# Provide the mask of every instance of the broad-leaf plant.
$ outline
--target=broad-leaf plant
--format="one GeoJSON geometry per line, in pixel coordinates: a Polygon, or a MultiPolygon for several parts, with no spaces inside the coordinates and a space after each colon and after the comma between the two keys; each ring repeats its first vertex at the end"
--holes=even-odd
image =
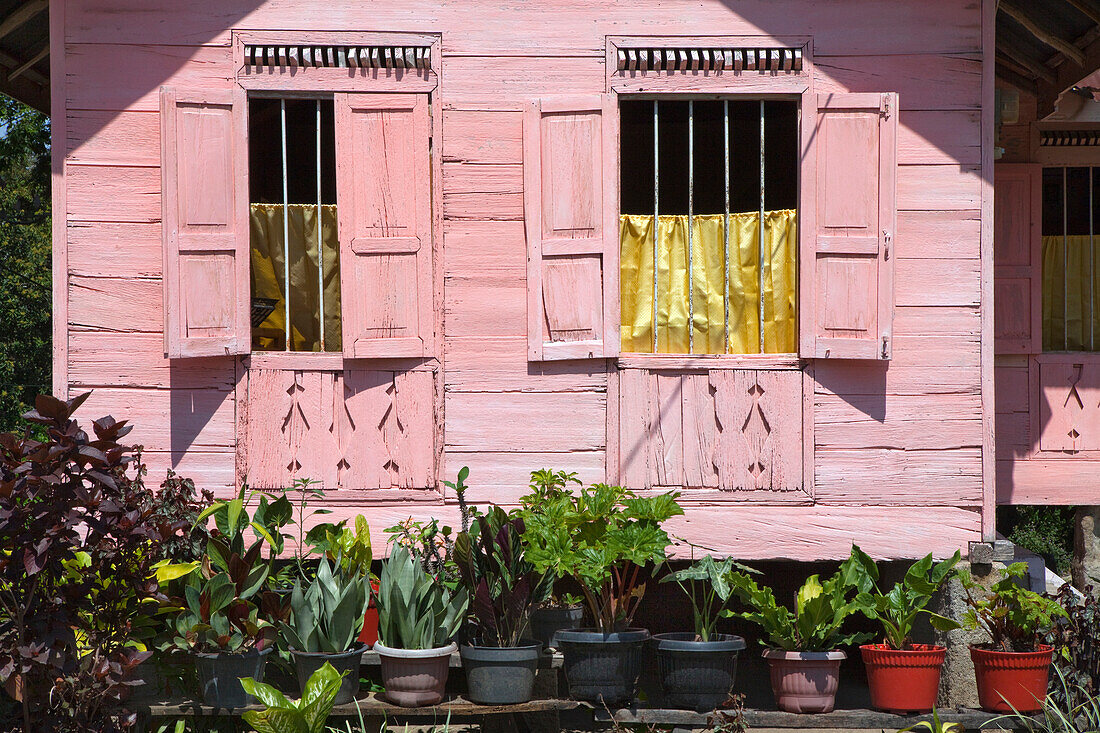
{"type": "Polygon", "coordinates": [[[986,591],[965,569],[960,570],[960,577],[966,596],[967,611],[964,617],[964,625],[972,629],[980,628],[990,636],[990,643],[985,647],[996,651],[1015,652],[1036,651],[1043,630],[1050,627],[1055,619],[1066,617],[1066,612],[1057,601],[1027,589],[1019,581],[1027,576],[1027,564],[1019,561],[1000,571],[1000,579],[986,591]]]}
{"type": "Polygon", "coordinates": [[[264,711],[244,711],[241,718],[258,733],[323,733],[340,687],[341,675],[326,661],[320,668],[311,675],[305,686],[301,699],[296,702],[290,700],[271,685],[260,683],[249,677],[241,679],[243,689],[266,706],[264,711]]]}
{"type": "Polygon", "coordinates": [[[698,641],[710,641],[715,632],[717,624],[720,619],[729,615],[729,605],[734,597],[733,573],[738,571],[752,573],[759,572],[740,564],[729,557],[717,562],[711,555],[706,555],[687,567],[671,573],[662,578],[661,582],[676,582],[691,602],[693,617],[693,627],[698,641]]]}

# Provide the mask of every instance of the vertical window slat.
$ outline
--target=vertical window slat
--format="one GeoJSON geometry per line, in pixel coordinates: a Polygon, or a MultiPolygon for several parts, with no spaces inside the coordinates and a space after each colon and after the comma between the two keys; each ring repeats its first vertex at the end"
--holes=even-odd
{"type": "Polygon", "coordinates": [[[760,144],[759,168],[760,200],[758,235],[758,258],[759,320],[759,353],[763,354],[765,350],[764,343],[764,325],[765,307],[764,284],[765,248],[764,241],[765,211],[765,104],[762,99],[759,104],[760,144]]]}
{"type": "Polygon", "coordinates": [[[317,234],[318,280],[320,352],[326,351],[325,338],[325,308],[324,285],[324,257],[322,227],[322,211],[321,146],[321,102],[317,99],[316,104],[316,160],[317,234]]]}
{"type": "Polygon", "coordinates": [[[653,100],[653,120],[654,144],[653,148],[654,162],[654,210],[653,233],[653,353],[658,353],[658,278],[659,218],[659,121],[658,101],[653,100]]]}
{"type": "Polygon", "coordinates": [[[687,257],[688,279],[687,297],[688,311],[688,336],[689,354],[693,354],[694,312],[694,305],[693,298],[694,290],[693,267],[693,235],[694,173],[694,101],[688,100],[688,178],[687,257]]]}
{"type": "Polygon", "coordinates": [[[723,226],[724,238],[724,353],[729,353],[730,339],[730,295],[729,288],[730,266],[729,238],[730,220],[730,153],[729,130],[729,100],[723,100],[724,136],[724,181],[725,201],[723,226]]]}
{"type": "Polygon", "coordinates": [[[1062,263],[1063,277],[1063,324],[1064,350],[1068,350],[1068,168],[1062,168],[1062,182],[1063,224],[1062,232],[1063,244],[1063,259],[1062,263]]]}

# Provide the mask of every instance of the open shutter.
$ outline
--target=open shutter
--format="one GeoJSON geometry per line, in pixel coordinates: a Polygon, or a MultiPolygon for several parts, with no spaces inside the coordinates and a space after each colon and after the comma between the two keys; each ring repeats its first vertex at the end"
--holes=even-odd
{"type": "Polygon", "coordinates": [[[618,254],[618,198],[617,111],[612,94],[580,97],[540,99],[527,106],[524,122],[524,201],[528,262],[528,344],[530,361],[540,361],[612,357],[619,353],[617,272],[618,254]]]}
{"type": "Polygon", "coordinates": [[[161,94],[165,354],[171,357],[202,357],[248,353],[250,346],[249,305],[250,291],[249,274],[246,99],[242,90],[192,92],[163,87],[161,94]]]}
{"type": "Polygon", "coordinates": [[[431,356],[433,351],[432,262],[430,150],[430,115],[427,94],[401,94],[340,93],[335,95],[335,120],[337,159],[338,228],[340,245],[343,348],[345,358],[398,358],[431,356]]]}
{"type": "Polygon", "coordinates": [[[814,248],[808,263],[812,269],[813,317],[803,330],[802,353],[807,357],[846,359],[890,359],[894,302],[893,274],[894,270],[893,238],[896,224],[896,188],[897,94],[891,93],[819,94],[816,121],[810,146],[817,167],[812,221],[805,240],[814,248]]]}
{"type": "Polygon", "coordinates": [[[1041,267],[1042,167],[1038,164],[1011,164],[999,163],[994,166],[995,190],[994,249],[995,276],[994,281],[994,337],[995,353],[1010,354],[1041,354],[1041,267]]]}

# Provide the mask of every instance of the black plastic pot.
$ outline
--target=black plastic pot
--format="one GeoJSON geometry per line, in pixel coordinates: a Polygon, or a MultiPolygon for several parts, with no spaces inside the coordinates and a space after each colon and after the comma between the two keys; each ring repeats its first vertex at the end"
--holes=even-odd
{"type": "Polygon", "coordinates": [[[337,654],[301,652],[291,648],[290,653],[293,657],[300,690],[303,694],[309,677],[327,662],[333,666],[336,671],[342,675],[341,685],[335,699],[335,704],[349,703],[357,697],[360,686],[360,667],[362,656],[368,648],[364,643],[357,648],[337,654]]]}
{"type": "Polygon", "coordinates": [[[533,639],[524,639],[518,647],[490,647],[471,645],[460,646],[460,654],[467,681],[467,696],[471,701],[481,704],[514,704],[526,702],[532,698],[535,677],[543,644],[533,639]]]}
{"type": "Polygon", "coordinates": [[[649,634],[647,629],[633,629],[607,634],[592,629],[558,630],[555,636],[555,645],[563,653],[563,664],[570,695],[577,700],[591,702],[602,702],[609,705],[627,703],[633,700],[641,668],[644,646],[649,634]]]}
{"type": "Polygon", "coordinates": [[[227,709],[244,707],[254,702],[252,696],[246,694],[240,682],[241,678],[250,677],[259,682],[263,681],[266,661],[273,648],[269,647],[263,650],[252,650],[240,654],[218,653],[194,653],[195,665],[198,676],[204,703],[213,707],[227,709]]]}
{"type": "Polygon", "coordinates": [[[532,612],[529,623],[529,628],[534,639],[542,643],[544,648],[554,646],[553,640],[555,632],[565,629],[571,630],[580,628],[583,621],[583,607],[560,607],[540,608],[532,612]]]}
{"type": "Polygon", "coordinates": [[[716,634],[708,641],[697,641],[694,632],[657,634],[648,642],[655,650],[658,682],[662,706],[706,712],[713,710],[726,701],[733,687],[736,671],[738,652],[746,648],[745,640],[741,636],[716,634]]]}

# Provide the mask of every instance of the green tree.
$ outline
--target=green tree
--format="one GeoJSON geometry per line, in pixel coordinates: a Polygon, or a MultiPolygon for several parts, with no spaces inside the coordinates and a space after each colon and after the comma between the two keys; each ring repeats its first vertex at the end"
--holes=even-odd
{"type": "Polygon", "coordinates": [[[46,116],[0,94],[0,431],[10,430],[22,424],[19,416],[31,407],[36,394],[51,391],[51,257],[50,144],[49,120],[46,116]]]}

